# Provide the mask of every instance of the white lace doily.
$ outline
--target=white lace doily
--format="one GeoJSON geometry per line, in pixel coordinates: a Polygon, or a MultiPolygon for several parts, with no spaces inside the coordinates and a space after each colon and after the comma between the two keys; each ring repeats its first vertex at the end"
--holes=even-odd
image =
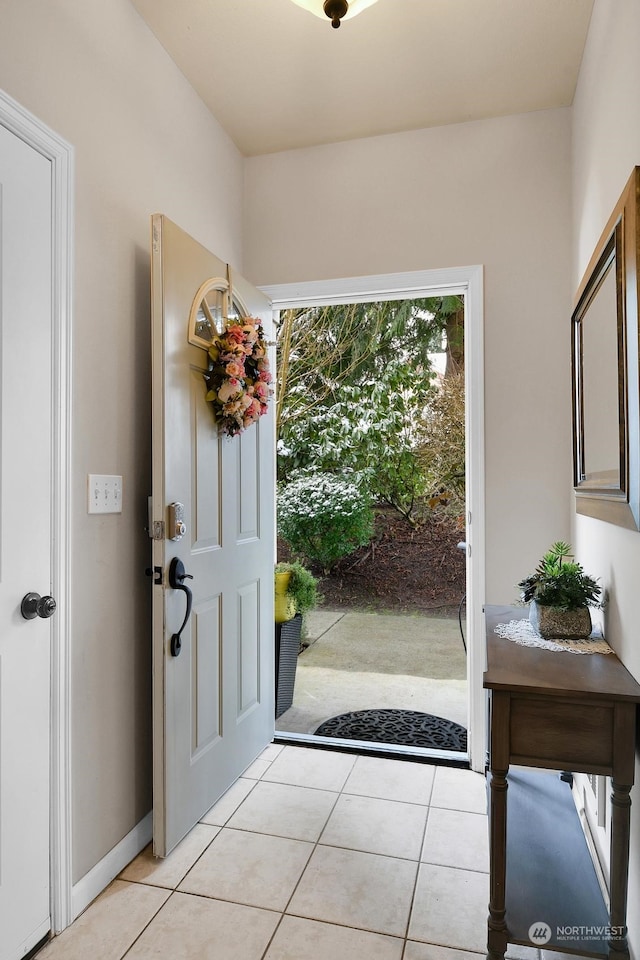
{"type": "Polygon", "coordinates": [[[600,628],[596,627],[589,638],[580,640],[572,639],[546,640],[537,634],[528,619],[521,619],[498,624],[495,628],[495,633],[504,638],[525,646],[541,648],[558,652],[568,652],[576,654],[610,654],[614,652],[602,635],[600,628]]]}

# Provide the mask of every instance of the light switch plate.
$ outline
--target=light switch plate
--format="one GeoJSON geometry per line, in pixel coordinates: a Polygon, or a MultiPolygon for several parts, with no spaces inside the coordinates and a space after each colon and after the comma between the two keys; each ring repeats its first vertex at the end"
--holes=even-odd
{"type": "Polygon", "coordinates": [[[88,513],[122,513],[122,476],[116,475],[88,475],[88,513]]]}

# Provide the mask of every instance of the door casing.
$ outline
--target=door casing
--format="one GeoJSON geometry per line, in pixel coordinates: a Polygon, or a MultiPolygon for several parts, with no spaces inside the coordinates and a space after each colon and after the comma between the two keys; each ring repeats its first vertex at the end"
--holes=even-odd
{"type": "Polygon", "coordinates": [[[52,163],[52,320],[53,327],[52,372],[53,457],[52,474],[52,589],[58,605],[56,615],[52,619],[50,757],[51,792],[50,831],[50,862],[51,920],[53,933],[59,933],[72,922],[71,815],[70,664],[70,492],[71,420],[71,330],[73,277],[73,189],[74,157],[73,148],[42,122],[0,89],[0,123],[52,163]]]}
{"type": "Polygon", "coordinates": [[[486,752],[486,698],[482,684],[484,665],[484,636],[483,607],[485,596],[485,507],[483,280],[483,267],[479,265],[381,275],[263,286],[259,288],[272,300],[274,311],[289,308],[419,298],[447,294],[462,294],[465,299],[465,368],[466,416],[467,560],[467,620],[471,642],[468,642],[469,751],[471,768],[484,773],[486,752]]]}

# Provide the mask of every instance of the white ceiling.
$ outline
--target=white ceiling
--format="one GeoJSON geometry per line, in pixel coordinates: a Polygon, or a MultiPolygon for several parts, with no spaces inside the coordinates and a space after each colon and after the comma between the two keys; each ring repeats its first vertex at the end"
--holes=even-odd
{"type": "Polygon", "coordinates": [[[243,154],[249,156],[369,136],[570,105],[572,101],[594,0],[382,0],[336,29],[288,0],[131,0],[137,10],[243,154]]]}

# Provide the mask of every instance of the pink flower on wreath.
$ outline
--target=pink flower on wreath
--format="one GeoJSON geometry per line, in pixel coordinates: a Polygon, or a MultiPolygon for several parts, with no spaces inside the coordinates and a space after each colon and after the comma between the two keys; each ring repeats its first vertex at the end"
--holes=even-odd
{"type": "Polygon", "coordinates": [[[259,370],[259,380],[264,383],[268,384],[272,382],[272,377],[271,373],[267,370],[259,370]]]}
{"type": "Polygon", "coordinates": [[[218,398],[223,404],[234,398],[239,397],[243,389],[241,381],[237,378],[231,377],[221,385],[218,391],[218,398]]]}
{"type": "Polygon", "coordinates": [[[245,336],[244,332],[240,326],[235,325],[230,327],[226,330],[225,337],[230,343],[236,343],[241,344],[245,341],[245,336]]]}
{"type": "Polygon", "coordinates": [[[242,363],[236,360],[232,360],[226,364],[225,371],[228,377],[236,378],[243,377],[245,372],[244,367],[242,363]]]}
{"type": "Polygon", "coordinates": [[[261,401],[265,401],[269,394],[268,386],[264,383],[260,382],[255,385],[254,392],[256,397],[261,401]]]}

